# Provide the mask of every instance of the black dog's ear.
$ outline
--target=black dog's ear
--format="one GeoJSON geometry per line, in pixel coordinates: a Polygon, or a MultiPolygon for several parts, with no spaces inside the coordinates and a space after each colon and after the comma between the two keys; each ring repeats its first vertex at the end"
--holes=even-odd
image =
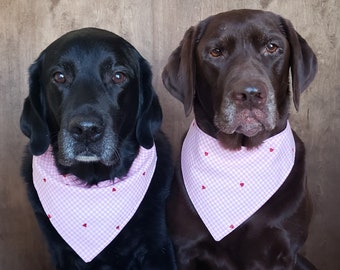
{"type": "Polygon", "coordinates": [[[314,53],[308,44],[295,30],[293,26],[289,20],[284,19],[289,42],[291,55],[290,56],[290,62],[292,79],[293,97],[294,104],[297,111],[298,111],[299,107],[300,94],[307,88],[314,78],[317,72],[317,59],[314,53]]]}
{"type": "Polygon", "coordinates": [[[33,155],[40,155],[44,153],[47,149],[49,145],[50,141],[49,130],[47,124],[45,120],[45,104],[43,103],[43,99],[41,85],[40,81],[41,67],[41,57],[39,57],[34,64],[32,64],[29,70],[29,96],[25,100],[22,113],[20,119],[20,127],[23,133],[30,139],[29,146],[30,150],[33,155]]]}
{"type": "Polygon", "coordinates": [[[139,98],[140,102],[137,123],[136,132],[136,136],[138,141],[143,148],[149,149],[153,146],[154,142],[154,135],[160,128],[162,120],[162,112],[160,104],[157,96],[153,89],[152,84],[152,74],[151,69],[148,63],[141,57],[140,63],[139,94],[139,98]]]}
{"type": "Polygon", "coordinates": [[[173,51],[168,60],[168,62],[164,69],[162,73],[162,77],[163,83],[166,88],[172,95],[183,103],[186,116],[190,114],[192,107],[195,90],[196,70],[194,52],[196,41],[196,27],[190,27],[186,32],[179,46],[173,51]]]}

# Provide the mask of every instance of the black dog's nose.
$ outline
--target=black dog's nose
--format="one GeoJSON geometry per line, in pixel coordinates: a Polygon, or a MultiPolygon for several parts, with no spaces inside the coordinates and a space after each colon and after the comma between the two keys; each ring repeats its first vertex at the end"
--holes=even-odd
{"type": "Polygon", "coordinates": [[[267,96],[265,92],[266,91],[261,90],[261,87],[249,86],[247,86],[240,90],[236,91],[234,91],[232,97],[235,103],[240,105],[245,103],[249,103],[253,105],[261,105],[265,103],[267,96]]]}
{"type": "Polygon", "coordinates": [[[69,131],[74,139],[75,139],[82,142],[93,142],[98,141],[101,137],[104,131],[104,129],[103,125],[100,120],[94,119],[84,118],[80,117],[76,117],[71,120],[69,127],[69,131]]]}

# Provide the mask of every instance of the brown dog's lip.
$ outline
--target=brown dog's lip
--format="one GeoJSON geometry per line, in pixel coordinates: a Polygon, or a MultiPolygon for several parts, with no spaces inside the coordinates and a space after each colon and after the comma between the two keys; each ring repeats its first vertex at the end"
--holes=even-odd
{"type": "Polygon", "coordinates": [[[261,111],[257,109],[253,110],[243,110],[241,113],[237,114],[237,120],[236,122],[238,125],[235,131],[235,132],[240,133],[248,137],[252,137],[256,135],[264,129],[263,124],[261,123],[265,122],[266,117],[264,113],[261,111]]]}
{"type": "Polygon", "coordinates": [[[215,117],[215,124],[219,131],[228,134],[232,134],[236,133],[241,134],[248,137],[253,137],[255,136],[264,130],[268,130],[272,129],[272,125],[268,121],[268,117],[265,112],[258,109],[244,109],[244,110],[237,112],[232,119],[225,118],[225,116],[219,116],[215,117]]]}
{"type": "Polygon", "coordinates": [[[263,130],[263,125],[258,121],[254,118],[252,118],[248,120],[247,119],[247,123],[241,125],[236,128],[235,132],[238,133],[242,134],[248,137],[252,137],[256,135],[263,130]]]}

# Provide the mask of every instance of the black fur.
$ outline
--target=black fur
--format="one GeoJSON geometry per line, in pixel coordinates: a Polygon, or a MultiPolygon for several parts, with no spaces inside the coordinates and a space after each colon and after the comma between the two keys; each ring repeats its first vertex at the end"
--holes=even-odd
{"type": "Polygon", "coordinates": [[[30,139],[22,167],[22,174],[27,185],[29,198],[41,228],[47,240],[52,257],[57,269],[91,269],[95,270],[114,269],[120,270],[131,269],[175,269],[173,250],[166,231],[165,218],[165,202],[168,195],[172,172],[171,149],[165,136],[160,130],[162,115],[160,104],[151,84],[152,76],[150,66],[131,44],[120,37],[108,31],[92,28],[86,28],[68,33],[58,39],[45,49],[30,69],[29,95],[26,99],[20,121],[21,130],[30,139]],[[126,175],[141,146],[148,149],[155,143],[157,151],[157,163],[154,175],[146,195],[134,216],[118,236],[95,258],[87,264],[67,245],[51,224],[42,207],[32,181],[32,155],[40,155],[46,151],[49,145],[52,146],[56,164],[61,174],[72,173],[89,186],[97,184],[101,181],[126,175]],[[84,158],[92,157],[97,160],[87,162],[77,160],[76,156],[84,158]]]}

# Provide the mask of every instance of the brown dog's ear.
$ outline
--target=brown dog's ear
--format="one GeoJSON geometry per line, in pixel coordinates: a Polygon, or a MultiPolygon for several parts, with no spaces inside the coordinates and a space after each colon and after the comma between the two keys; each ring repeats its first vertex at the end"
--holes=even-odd
{"type": "Polygon", "coordinates": [[[306,41],[297,33],[289,20],[285,20],[285,24],[287,27],[288,42],[289,40],[291,54],[290,59],[291,73],[292,77],[293,99],[296,110],[298,111],[299,107],[300,94],[307,88],[314,78],[317,72],[317,59],[314,53],[306,41]]]}
{"type": "Polygon", "coordinates": [[[195,62],[194,51],[196,40],[196,28],[191,26],[186,32],[178,48],[176,48],[170,56],[168,62],[163,71],[162,76],[163,84],[172,95],[183,103],[186,116],[190,114],[192,107],[195,89],[195,62]]]}
{"type": "Polygon", "coordinates": [[[47,124],[45,120],[45,106],[43,103],[42,91],[40,82],[41,66],[41,57],[33,64],[32,64],[29,70],[30,75],[29,80],[29,96],[25,100],[20,120],[20,127],[23,133],[30,139],[29,146],[30,151],[34,155],[40,155],[44,153],[47,149],[49,145],[50,141],[49,130],[47,124]]]}

